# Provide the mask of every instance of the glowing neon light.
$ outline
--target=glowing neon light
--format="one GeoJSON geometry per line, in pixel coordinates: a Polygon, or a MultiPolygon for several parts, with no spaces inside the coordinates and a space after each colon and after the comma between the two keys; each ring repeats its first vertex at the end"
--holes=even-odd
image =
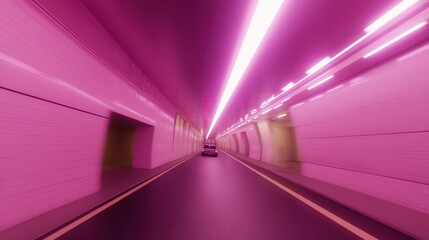
{"type": "Polygon", "coordinates": [[[283,100],[282,99],[282,103],[283,103],[289,100],[290,99],[292,98],[290,97],[287,98],[283,100]]]}
{"type": "Polygon", "coordinates": [[[281,118],[287,116],[287,114],[280,114],[282,115],[278,115],[277,118],[281,118]]]}
{"type": "Polygon", "coordinates": [[[370,25],[369,26],[365,28],[365,32],[369,33],[377,30],[396,17],[408,9],[413,5],[419,1],[417,0],[404,0],[391,9],[386,13],[370,25]]]}
{"type": "MultiPolygon", "coordinates": [[[[341,51],[331,58],[328,57],[322,60],[314,66],[307,71],[307,75],[301,79],[288,89],[286,88],[289,84],[283,88],[283,92],[276,96],[277,97],[283,94],[283,93],[304,81],[308,78],[314,73],[318,71],[331,62],[338,58],[351,49],[367,38],[379,29],[390,21],[404,12],[412,6],[416,4],[420,0],[404,0],[384,14],[378,19],[366,28],[364,29],[366,34],[341,51]]],[[[265,102],[260,106],[261,109],[266,107],[269,103],[265,102]]],[[[308,89],[312,89],[325,81],[322,81],[308,89]]],[[[290,97],[282,101],[283,103],[290,99],[290,97]]],[[[291,107],[295,107],[302,104],[298,104],[291,107]]],[[[393,43],[392,41],[389,45],[393,43]]],[[[335,87],[332,91],[336,89],[335,87]]],[[[364,55],[368,57],[370,56],[364,55]]],[[[326,81],[330,79],[324,80],[326,81]]],[[[388,45],[384,46],[387,47],[388,45]]]]}
{"type": "Polygon", "coordinates": [[[308,75],[303,78],[304,79],[299,80],[296,84],[300,83],[305,80],[311,75],[342,55],[364,40],[368,37],[373,33],[399,15],[408,9],[420,0],[404,0],[394,7],[373,23],[366,28],[365,29],[366,34],[357,40],[330,59],[328,57],[324,59],[317,64],[306,72],[308,75]]]}
{"type": "Polygon", "coordinates": [[[276,109],[282,106],[284,104],[282,103],[279,104],[272,108],[275,109],[276,109]]]}
{"type": "Polygon", "coordinates": [[[271,111],[273,109],[271,108],[267,110],[263,112],[262,111],[262,115],[263,115],[271,111]]]}
{"type": "Polygon", "coordinates": [[[231,73],[226,87],[223,94],[208,132],[206,139],[210,136],[210,134],[218,120],[242,77],[255,53],[275,17],[283,2],[283,0],[259,0],[249,26],[231,73]]]}
{"type": "Polygon", "coordinates": [[[275,98],[274,94],[273,96],[268,99],[267,102],[268,103],[272,102],[275,98]]]}
{"type": "Polygon", "coordinates": [[[330,57],[327,57],[323,59],[308,70],[305,72],[309,75],[313,74],[314,73],[319,70],[325,66],[331,61],[330,57]]]}
{"type": "Polygon", "coordinates": [[[290,83],[286,85],[286,86],[282,88],[282,91],[285,92],[289,90],[294,87],[295,84],[292,82],[290,82],[290,83]]]}
{"type": "Polygon", "coordinates": [[[308,88],[308,90],[310,90],[316,87],[329,80],[333,78],[334,76],[335,75],[331,75],[329,76],[324,79],[320,81],[308,88]]]}
{"type": "Polygon", "coordinates": [[[367,58],[375,54],[380,51],[396,42],[410,34],[421,28],[427,24],[427,21],[423,21],[425,22],[420,23],[408,30],[394,38],[375,49],[367,54],[363,56],[363,58],[367,58]]]}

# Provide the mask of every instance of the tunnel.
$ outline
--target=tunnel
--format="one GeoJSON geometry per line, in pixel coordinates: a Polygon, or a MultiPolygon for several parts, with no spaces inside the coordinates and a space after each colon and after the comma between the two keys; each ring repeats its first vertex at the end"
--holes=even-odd
{"type": "Polygon", "coordinates": [[[233,1],[193,0],[1,0],[0,5],[0,239],[234,239],[429,239],[429,0],[237,0],[233,1]]]}

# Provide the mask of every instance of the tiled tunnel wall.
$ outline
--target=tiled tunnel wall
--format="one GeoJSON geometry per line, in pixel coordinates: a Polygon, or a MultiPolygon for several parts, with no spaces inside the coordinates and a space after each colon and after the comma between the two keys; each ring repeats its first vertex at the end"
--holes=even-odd
{"type": "Polygon", "coordinates": [[[428,174],[429,166],[429,114],[427,110],[429,108],[428,95],[429,85],[427,81],[429,74],[428,63],[429,51],[424,51],[412,56],[398,58],[356,78],[342,87],[314,101],[292,108],[291,112],[298,136],[300,146],[303,174],[352,189],[420,211],[429,213],[429,178],[428,174]]]}
{"type": "MultiPolygon", "coordinates": [[[[427,44],[406,52],[348,81],[332,91],[328,91],[321,97],[290,108],[289,114],[296,133],[298,155],[295,160],[300,163],[300,174],[375,197],[429,215],[429,180],[428,176],[429,166],[429,115],[427,110],[429,106],[428,95],[429,85],[427,81],[429,74],[428,62],[429,56],[429,45],[427,44]]],[[[263,120],[234,131],[218,139],[220,147],[235,153],[231,135],[246,131],[249,138],[250,148],[254,150],[249,158],[273,164],[273,155],[275,151],[274,134],[276,123],[269,120],[263,120]]],[[[378,211],[383,211],[382,205],[378,211]]]]}
{"type": "Polygon", "coordinates": [[[112,112],[153,127],[152,139],[148,140],[137,129],[136,134],[135,148],[143,148],[151,153],[147,155],[137,153],[133,162],[134,167],[153,168],[196,151],[201,138],[193,127],[182,118],[175,128],[176,110],[159,92],[131,60],[97,24],[87,17],[78,18],[91,31],[93,39],[84,38],[89,36],[61,26],[45,13],[32,1],[18,1],[6,0],[0,2],[0,167],[0,231],[38,215],[97,191],[100,187],[103,149],[112,112]],[[174,141],[175,136],[180,136],[180,141],[174,141]],[[179,152],[172,149],[184,149],[179,152]],[[151,156],[147,158],[137,156],[151,156]]]}
{"type": "MultiPolygon", "coordinates": [[[[93,19],[75,2],[69,1],[56,7],[74,9],[63,13],[81,13],[76,23],[69,16],[48,16],[31,1],[0,1],[0,134],[0,231],[98,190],[100,186],[101,162],[110,115],[114,112],[154,127],[150,159],[141,159],[133,163],[137,167],[152,168],[199,150],[201,139],[199,134],[156,89],[143,72],[93,19]],[[78,28],[78,24],[85,24],[88,28],[78,28]],[[52,17],[60,21],[62,25],[56,24],[52,17]]],[[[429,74],[427,66],[429,55],[428,47],[423,46],[419,51],[407,53],[372,70],[319,99],[304,104],[290,110],[299,150],[302,174],[314,178],[354,190],[429,214],[428,161],[428,109],[427,93],[429,89],[426,78],[429,74]],[[339,104],[338,98],[344,99],[339,104]]],[[[257,160],[272,163],[276,150],[272,123],[268,121],[259,121],[218,140],[218,144],[222,147],[257,160]],[[246,131],[247,143],[242,137],[246,131]]]]}

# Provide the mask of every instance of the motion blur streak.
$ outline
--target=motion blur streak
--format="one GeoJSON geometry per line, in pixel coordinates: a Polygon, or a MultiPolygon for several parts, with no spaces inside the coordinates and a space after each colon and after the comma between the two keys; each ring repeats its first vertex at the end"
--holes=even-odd
{"type": "Polygon", "coordinates": [[[254,13],[236,60],[223,94],[207,134],[206,138],[208,138],[227,104],[248,66],[255,53],[274,19],[284,0],[259,0],[254,13]]]}
{"type": "Polygon", "coordinates": [[[387,42],[362,57],[364,58],[368,58],[373,55],[377,53],[387,47],[391,45],[405,37],[416,31],[421,28],[427,24],[427,21],[425,21],[418,24],[401,34],[387,42]]]}

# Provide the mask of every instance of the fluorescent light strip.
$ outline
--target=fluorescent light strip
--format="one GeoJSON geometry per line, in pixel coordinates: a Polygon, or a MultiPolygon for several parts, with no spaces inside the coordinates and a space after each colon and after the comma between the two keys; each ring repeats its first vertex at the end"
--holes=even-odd
{"type": "Polygon", "coordinates": [[[282,114],[280,115],[276,116],[279,118],[281,118],[287,116],[287,114],[282,114]]]}
{"type": "Polygon", "coordinates": [[[283,100],[282,99],[282,103],[283,103],[289,100],[290,99],[292,98],[290,97],[287,98],[283,100]]]}
{"type": "Polygon", "coordinates": [[[427,24],[427,21],[425,21],[420,23],[403,33],[394,38],[375,49],[367,54],[363,56],[363,58],[367,58],[375,54],[380,51],[396,42],[412,33],[421,28],[427,24]]]}
{"type": "Polygon", "coordinates": [[[241,79],[249,64],[270,26],[282,4],[284,0],[259,0],[248,29],[238,55],[231,73],[228,82],[209,129],[206,139],[210,136],[210,134],[231,97],[237,85],[241,79]]]}
{"type": "Polygon", "coordinates": [[[279,104],[272,108],[275,109],[276,109],[282,106],[284,104],[282,103],[280,104],[279,104]]]}
{"type": "Polygon", "coordinates": [[[262,111],[262,115],[263,115],[271,111],[272,109],[271,108],[267,110],[263,112],[262,111]]]}
{"type": "Polygon", "coordinates": [[[417,0],[404,0],[396,6],[391,9],[381,17],[365,29],[366,34],[334,56],[331,60],[332,61],[336,59],[365,39],[371,35],[373,33],[393,19],[393,18],[397,16],[413,5],[419,1],[417,0]]]}
{"type": "Polygon", "coordinates": [[[283,92],[285,92],[289,90],[294,87],[294,84],[295,83],[291,82],[289,83],[284,87],[282,89],[283,92]]]}
{"type": "Polygon", "coordinates": [[[369,26],[365,28],[365,32],[370,33],[371,31],[371,33],[377,30],[408,9],[413,5],[417,3],[420,0],[404,0],[391,9],[386,13],[370,25],[369,26]]]}
{"type": "MultiPolygon", "coordinates": [[[[403,1],[391,9],[378,19],[366,28],[365,29],[366,34],[357,40],[347,47],[330,59],[331,58],[327,57],[321,61],[311,68],[306,72],[308,75],[301,79],[289,88],[287,88],[290,83],[283,88],[282,89],[284,92],[290,89],[309,78],[311,75],[321,69],[329,63],[336,59],[345,53],[364,40],[380,28],[389,22],[395,17],[399,15],[408,9],[413,5],[417,3],[420,0],[403,0],[403,1]]],[[[263,104],[260,107],[261,109],[268,106],[263,104]]],[[[290,99],[290,97],[282,101],[282,103],[290,99]]],[[[282,93],[278,95],[279,97],[282,93]]]]}
{"type": "Polygon", "coordinates": [[[270,97],[267,101],[267,103],[269,103],[275,99],[275,96],[270,97]]]}
{"type": "Polygon", "coordinates": [[[336,59],[352,48],[361,42],[369,36],[370,36],[370,33],[369,33],[367,34],[366,34],[362,37],[357,40],[347,47],[340,52],[331,59],[331,60],[335,60],[336,59]]]}
{"type": "Polygon", "coordinates": [[[333,78],[334,76],[335,75],[331,75],[329,76],[324,79],[320,81],[308,88],[308,90],[310,90],[316,87],[329,80],[333,78]]]}
{"type": "Polygon", "coordinates": [[[323,59],[316,64],[308,70],[305,72],[309,75],[311,75],[319,70],[325,66],[331,61],[330,57],[327,57],[323,59]]]}
{"type": "Polygon", "coordinates": [[[373,33],[383,26],[389,22],[395,17],[399,15],[405,11],[420,0],[403,0],[403,1],[391,9],[381,17],[374,22],[365,29],[366,34],[357,40],[347,47],[330,59],[326,58],[324,59],[306,72],[308,74],[302,79],[298,81],[295,85],[296,85],[302,82],[315,72],[319,70],[348,51],[368,37],[373,33]],[[316,70],[314,69],[317,65],[318,67],[316,70]]]}

